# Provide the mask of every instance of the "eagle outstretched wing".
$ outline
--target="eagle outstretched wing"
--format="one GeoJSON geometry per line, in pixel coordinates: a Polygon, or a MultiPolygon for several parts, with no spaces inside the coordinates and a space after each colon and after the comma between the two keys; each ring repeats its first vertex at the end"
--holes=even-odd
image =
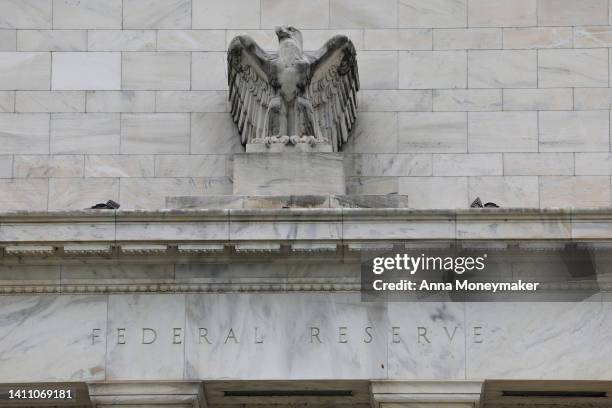
{"type": "Polygon", "coordinates": [[[231,114],[238,127],[243,145],[262,135],[264,124],[264,119],[269,102],[272,96],[271,72],[272,66],[271,61],[277,58],[277,54],[267,53],[250,37],[246,35],[234,37],[228,49],[228,74],[229,100],[231,108],[231,114]]]}
{"type": "Polygon", "coordinates": [[[309,90],[316,119],[323,135],[330,135],[334,151],[338,151],[348,140],[348,136],[355,122],[357,113],[357,92],[359,88],[359,78],[355,47],[348,37],[341,35],[336,35],[325,43],[319,50],[310,55],[311,60],[311,78],[309,90]]]}

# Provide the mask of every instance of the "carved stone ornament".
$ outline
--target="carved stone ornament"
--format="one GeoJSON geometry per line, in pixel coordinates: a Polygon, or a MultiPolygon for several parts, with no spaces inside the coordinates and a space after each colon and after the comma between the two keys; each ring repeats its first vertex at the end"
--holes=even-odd
{"type": "Polygon", "coordinates": [[[311,53],[303,52],[302,32],[291,26],[282,26],[275,29],[279,42],[278,53],[267,53],[250,36],[242,35],[233,38],[228,51],[228,78],[231,113],[238,126],[242,144],[264,144],[268,147],[273,144],[307,144],[312,147],[321,144],[330,146],[332,151],[337,151],[347,142],[357,116],[357,93],[359,89],[359,79],[355,47],[345,35],[336,35],[325,43],[318,51],[311,53]]]}

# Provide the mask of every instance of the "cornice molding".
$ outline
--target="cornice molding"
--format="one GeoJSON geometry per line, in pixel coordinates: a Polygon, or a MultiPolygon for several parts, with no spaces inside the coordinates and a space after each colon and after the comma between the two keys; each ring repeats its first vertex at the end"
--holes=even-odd
{"type": "Polygon", "coordinates": [[[0,266],[41,265],[56,267],[83,265],[85,269],[103,265],[133,265],[237,264],[332,265],[334,271],[341,264],[355,269],[347,275],[327,273],[323,276],[287,276],[280,282],[265,278],[248,281],[237,279],[187,283],[154,276],[132,280],[128,274],[116,280],[93,277],[79,282],[52,278],[53,272],[37,281],[25,279],[5,280],[0,286],[0,294],[71,293],[181,293],[315,291],[359,291],[359,266],[364,254],[395,249],[423,250],[462,247],[508,252],[508,257],[520,250],[537,254],[564,249],[567,243],[576,243],[609,252],[612,248],[612,209],[582,210],[493,209],[455,210],[357,209],[335,208],[331,209],[278,209],[127,211],[21,212],[0,214],[0,266]]]}
{"type": "Polygon", "coordinates": [[[10,211],[0,212],[0,222],[78,222],[107,221],[111,222],[132,221],[181,221],[226,220],[230,218],[238,220],[294,219],[305,218],[309,219],[342,218],[352,218],[365,219],[370,218],[437,219],[450,218],[501,219],[550,218],[556,219],[597,218],[612,219],[612,207],[600,208],[552,208],[548,209],[526,208],[466,209],[433,209],[375,208],[299,208],[267,209],[209,209],[159,210],[82,210],[56,211],[10,211]]]}
{"type": "Polygon", "coordinates": [[[0,222],[90,222],[95,220],[104,221],[184,221],[211,220],[215,219],[224,220],[230,217],[236,219],[293,219],[304,217],[311,219],[331,217],[382,218],[459,218],[457,217],[482,219],[495,218],[540,218],[545,217],[558,219],[567,218],[601,218],[612,219],[612,207],[600,208],[552,208],[548,209],[526,208],[466,209],[433,209],[375,208],[295,208],[273,209],[209,209],[161,210],[82,210],[56,211],[10,211],[0,212],[0,222]]]}
{"type": "Polygon", "coordinates": [[[324,257],[344,256],[373,248],[389,247],[398,242],[425,245],[441,241],[486,242],[512,241],[549,242],[583,241],[604,244],[612,241],[612,208],[598,209],[502,209],[430,210],[334,208],[330,209],[245,209],[233,210],[87,211],[47,212],[18,212],[0,213],[0,247],[4,259],[45,257],[55,259],[122,259],[165,256],[173,259],[198,257],[223,258],[254,256],[293,256],[324,257]]]}

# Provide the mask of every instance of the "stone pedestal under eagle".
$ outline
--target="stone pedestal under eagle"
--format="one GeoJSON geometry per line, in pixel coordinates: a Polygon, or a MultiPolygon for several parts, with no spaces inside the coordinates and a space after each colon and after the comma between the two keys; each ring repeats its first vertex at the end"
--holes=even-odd
{"type": "Polygon", "coordinates": [[[237,123],[242,143],[263,143],[268,146],[274,143],[290,144],[307,143],[313,146],[317,144],[331,145],[333,151],[338,151],[347,141],[356,119],[357,109],[357,92],[359,88],[359,79],[355,47],[345,35],[336,35],[325,43],[318,51],[311,53],[304,52],[301,32],[292,26],[282,26],[275,29],[279,42],[278,53],[267,53],[248,35],[237,36],[231,42],[228,52],[228,71],[229,97],[233,119],[237,123]]]}

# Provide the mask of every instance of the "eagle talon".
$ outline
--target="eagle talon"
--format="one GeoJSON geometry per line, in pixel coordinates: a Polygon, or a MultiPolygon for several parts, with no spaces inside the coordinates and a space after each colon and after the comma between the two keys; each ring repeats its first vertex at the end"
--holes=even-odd
{"type": "Polygon", "coordinates": [[[307,143],[312,147],[314,147],[317,143],[317,139],[313,136],[309,136],[305,137],[307,143]]]}
{"type": "Polygon", "coordinates": [[[298,145],[296,144],[300,143],[300,137],[296,135],[294,135],[289,138],[291,142],[294,145],[298,145]]]}

